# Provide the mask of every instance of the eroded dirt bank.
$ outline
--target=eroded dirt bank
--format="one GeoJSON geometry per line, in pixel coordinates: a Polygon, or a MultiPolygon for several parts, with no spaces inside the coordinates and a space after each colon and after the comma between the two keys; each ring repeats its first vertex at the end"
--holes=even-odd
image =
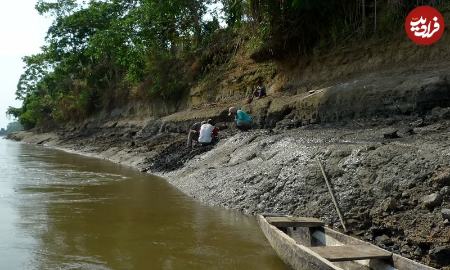
{"type": "Polygon", "coordinates": [[[340,228],[337,215],[314,157],[320,158],[333,185],[348,227],[354,235],[405,256],[438,267],[448,267],[450,263],[450,225],[448,220],[450,204],[450,132],[449,109],[436,109],[425,118],[406,117],[374,120],[353,120],[344,125],[331,124],[313,125],[291,129],[281,127],[274,130],[263,129],[242,133],[227,128],[221,132],[221,141],[215,146],[201,148],[185,149],[185,134],[146,122],[129,122],[86,126],[82,129],[62,130],[55,133],[18,133],[13,138],[26,142],[46,145],[110,160],[163,176],[182,191],[208,204],[237,209],[249,214],[271,212],[320,217],[330,225],[340,228]]]}

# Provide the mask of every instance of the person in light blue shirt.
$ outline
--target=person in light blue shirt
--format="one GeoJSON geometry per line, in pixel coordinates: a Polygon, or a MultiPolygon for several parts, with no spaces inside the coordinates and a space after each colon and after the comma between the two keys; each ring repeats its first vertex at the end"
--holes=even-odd
{"type": "Polygon", "coordinates": [[[235,107],[230,107],[229,110],[229,116],[234,116],[235,123],[237,128],[244,131],[247,130],[251,129],[252,124],[252,120],[253,121],[251,116],[242,110],[235,107]]]}

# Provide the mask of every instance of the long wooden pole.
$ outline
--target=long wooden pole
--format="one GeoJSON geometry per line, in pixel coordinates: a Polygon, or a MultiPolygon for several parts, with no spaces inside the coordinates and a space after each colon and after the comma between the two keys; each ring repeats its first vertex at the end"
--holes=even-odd
{"type": "Polygon", "coordinates": [[[347,231],[347,229],[345,225],[344,220],[337,202],[335,198],[334,194],[332,190],[328,179],[325,172],[322,164],[318,158],[317,156],[316,159],[326,183],[328,189],[335,207],[341,223],[343,228],[346,233],[347,231]]]}

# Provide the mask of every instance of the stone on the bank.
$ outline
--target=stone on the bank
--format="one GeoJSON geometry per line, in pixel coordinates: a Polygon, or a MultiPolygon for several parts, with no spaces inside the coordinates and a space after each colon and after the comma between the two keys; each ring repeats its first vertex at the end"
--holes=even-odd
{"type": "Polygon", "coordinates": [[[412,248],[408,245],[403,245],[401,248],[401,252],[404,254],[408,254],[408,255],[412,253],[413,252],[412,248]]]}
{"type": "Polygon", "coordinates": [[[422,256],[423,252],[422,249],[421,249],[418,247],[417,247],[414,252],[413,254],[416,256],[422,256]]]}
{"type": "Polygon", "coordinates": [[[433,182],[439,186],[450,186],[450,168],[445,168],[445,169],[438,172],[432,177],[433,182]]]}
{"type": "Polygon", "coordinates": [[[410,126],[415,127],[422,127],[426,125],[425,121],[423,120],[425,119],[417,119],[417,120],[410,123],[410,126]]]}
{"type": "Polygon", "coordinates": [[[450,264],[450,245],[446,245],[448,246],[443,246],[434,248],[429,251],[430,257],[432,260],[441,265],[446,265],[450,264]]]}
{"type": "Polygon", "coordinates": [[[400,138],[400,136],[398,134],[398,130],[389,130],[384,133],[383,134],[384,139],[391,139],[400,138]]]}
{"type": "Polygon", "coordinates": [[[446,108],[437,107],[433,108],[431,112],[432,118],[437,119],[450,119],[450,108],[446,108]]]}
{"type": "Polygon", "coordinates": [[[381,209],[385,212],[387,212],[392,211],[397,209],[398,205],[396,200],[391,197],[389,197],[383,201],[381,205],[381,209]]]}
{"type": "Polygon", "coordinates": [[[399,136],[401,137],[405,137],[413,135],[417,134],[416,133],[413,128],[407,127],[409,128],[401,128],[399,132],[399,136]]]}
{"type": "Polygon", "coordinates": [[[443,219],[446,220],[444,219],[450,220],[450,209],[442,209],[441,212],[443,219]]]}
{"type": "Polygon", "coordinates": [[[376,242],[380,244],[384,244],[387,245],[392,244],[392,242],[389,236],[382,234],[384,235],[379,236],[378,235],[375,239],[376,242]]]}
{"type": "Polygon", "coordinates": [[[444,187],[440,190],[440,194],[445,197],[445,196],[450,195],[450,186],[446,186],[444,187]]]}
{"type": "Polygon", "coordinates": [[[441,204],[442,200],[442,196],[438,193],[434,193],[423,197],[422,198],[421,200],[424,206],[428,208],[433,208],[441,204]]]}

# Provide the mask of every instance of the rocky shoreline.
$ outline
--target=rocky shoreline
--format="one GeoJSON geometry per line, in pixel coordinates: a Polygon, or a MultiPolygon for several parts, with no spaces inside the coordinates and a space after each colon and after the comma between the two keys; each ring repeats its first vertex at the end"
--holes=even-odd
{"type": "Polygon", "coordinates": [[[331,181],[348,227],[353,235],[410,258],[438,267],[448,268],[450,264],[450,226],[449,222],[450,194],[450,112],[448,108],[435,110],[425,118],[405,117],[351,121],[344,124],[334,124],[310,125],[298,128],[278,125],[278,129],[262,129],[241,133],[223,126],[220,142],[215,146],[190,149],[184,148],[185,140],[184,125],[165,129],[153,120],[145,121],[124,121],[91,123],[80,128],[62,129],[52,133],[21,132],[9,138],[29,143],[38,144],[105,159],[164,177],[169,182],[187,194],[207,204],[236,209],[248,214],[270,212],[319,217],[332,227],[340,228],[337,215],[314,157],[321,159],[331,181]]]}

